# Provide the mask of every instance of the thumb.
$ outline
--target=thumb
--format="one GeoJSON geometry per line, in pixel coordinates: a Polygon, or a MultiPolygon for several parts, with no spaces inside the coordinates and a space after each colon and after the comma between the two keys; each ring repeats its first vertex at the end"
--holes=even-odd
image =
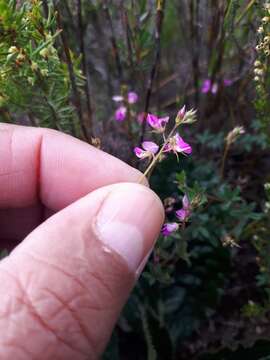
{"type": "Polygon", "coordinates": [[[0,356],[1,360],[12,359],[73,359],[98,359],[105,347],[120,312],[134,284],[136,277],[142,269],[158,235],[163,221],[163,209],[159,199],[152,191],[142,185],[125,183],[107,186],[94,191],[53,216],[37,228],[5,259],[0,264],[0,334],[0,356]]]}

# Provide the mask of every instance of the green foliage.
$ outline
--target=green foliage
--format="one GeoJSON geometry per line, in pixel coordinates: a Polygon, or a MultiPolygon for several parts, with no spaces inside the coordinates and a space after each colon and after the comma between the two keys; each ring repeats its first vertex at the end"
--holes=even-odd
{"type": "MultiPolygon", "coordinates": [[[[257,212],[255,203],[247,202],[240,187],[234,187],[219,176],[219,169],[214,162],[194,158],[181,163],[185,171],[179,171],[179,165],[169,159],[161,164],[154,174],[152,180],[152,186],[164,198],[170,195],[176,198],[176,208],[181,207],[181,198],[184,192],[189,194],[191,202],[195,199],[198,206],[194,210],[189,223],[185,229],[167,238],[161,237],[135,291],[126,308],[123,315],[130,331],[146,326],[145,321],[148,320],[146,344],[150,338],[158,354],[158,358],[162,359],[162,347],[166,346],[166,356],[178,353],[180,344],[199,328],[203,323],[214,316],[225,292],[225,287],[232,271],[233,262],[232,249],[226,245],[236,246],[239,242],[239,250],[241,253],[241,241],[247,237],[247,226],[263,220],[263,214],[257,212]],[[145,311],[143,320],[139,311],[134,310],[143,306],[145,311]],[[233,239],[233,243],[227,244],[224,239],[229,236],[233,239]],[[164,343],[158,342],[162,335],[164,343]]],[[[207,132],[197,135],[198,142],[205,147],[222,153],[224,138],[224,133],[216,137],[207,132]]],[[[262,305],[249,302],[242,310],[242,317],[258,316],[266,311],[262,305]]],[[[136,331],[136,335],[141,341],[142,334],[136,331]]],[[[246,135],[243,135],[242,141],[244,144],[246,135]]],[[[270,253],[264,249],[265,254],[270,253]]],[[[251,141],[249,136],[247,142],[251,141]]]]}
{"type": "MultiPolygon", "coordinates": [[[[21,6],[16,7],[16,1],[0,0],[0,7],[0,105],[0,109],[6,120],[11,121],[14,116],[27,116],[32,124],[50,127],[70,132],[74,131],[76,116],[74,108],[70,103],[71,87],[67,64],[61,60],[59,51],[55,46],[61,30],[57,29],[56,14],[50,5],[48,18],[43,18],[41,1],[24,1],[21,6]]],[[[73,61],[73,65],[79,78],[78,62],[73,61]]]]}

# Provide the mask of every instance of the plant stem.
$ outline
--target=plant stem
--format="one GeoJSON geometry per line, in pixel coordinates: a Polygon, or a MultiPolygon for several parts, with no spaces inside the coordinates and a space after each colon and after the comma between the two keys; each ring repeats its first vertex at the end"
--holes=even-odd
{"type": "Polygon", "coordinates": [[[117,69],[118,75],[120,82],[122,82],[123,74],[123,72],[120,57],[116,39],[114,29],[112,20],[108,6],[107,1],[108,0],[103,0],[103,8],[111,33],[110,39],[111,41],[112,46],[113,54],[115,61],[117,69]]]}
{"type": "Polygon", "coordinates": [[[142,183],[142,182],[147,175],[151,172],[156,164],[159,160],[159,159],[162,154],[165,147],[168,143],[170,139],[173,135],[179,125],[180,124],[175,124],[175,125],[169,134],[167,138],[159,151],[157,155],[154,156],[151,162],[145,171],[143,175],[139,178],[138,183],[142,183]]]}
{"type": "Polygon", "coordinates": [[[144,119],[142,123],[141,136],[141,137],[140,141],[143,142],[145,134],[146,128],[146,115],[148,111],[150,103],[150,101],[153,89],[153,85],[156,74],[160,60],[161,48],[161,37],[163,21],[164,18],[165,0],[158,0],[157,2],[156,25],[155,35],[156,41],[156,52],[154,62],[151,70],[150,77],[147,90],[144,111],[144,119]]]}
{"type": "Polygon", "coordinates": [[[85,47],[84,38],[84,29],[82,11],[82,4],[81,0],[77,0],[77,14],[78,28],[78,32],[80,44],[80,51],[82,58],[82,70],[84,75],[86,79],[84,87],[87,107],[87,114],[88,112],[87,121],[87,128],[86,130],[89,134],[90,138],[95,136],[93,135],[92,120],[92,109],[90,92],[89,75],[87,64],[85,47]]]}
{"type": "Polygon", "coordinates": [[[224,175],[225,165],[229,150],[230,146],[229,147],[228,143],[226,143],[222,159],[222,163],[220,173],[221,178],[223,179],[224,175]]]}
{"type": "MultiPolygon", "coordinates": [[[[62,31],[60,36],[62,41],[63,47],[64,52],[67,64],[70,80],[72,92],[74,100],[75,107],[76,107],[79,119],[81,129],[84,140],[88,140],[88,136],[86,128],[83,119],[83,114],[81,104],[81,100],[79,92],[77,86],[76,82],[76,78],[70,53],[70,51],[66,37],[64,31],[62,31]]],[[[59,29],[63,29],[61,16],[59,7],[55,4],[55,8],[57,12],[57,24],[59,28],[59,29]]],[[[75,134],[75,126],[73,123],[74,132],[75,134]]]]}

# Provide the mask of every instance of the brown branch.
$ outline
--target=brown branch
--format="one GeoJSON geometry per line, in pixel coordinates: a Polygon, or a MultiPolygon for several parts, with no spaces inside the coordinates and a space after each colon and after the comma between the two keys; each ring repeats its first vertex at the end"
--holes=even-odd
{"type": "MultiPolygon", "coordinates": [[[[73,65],[67,40],[64,31],[62,31],[60,37],[61,35],[61,41],[62,41],[65,58],[68,68],[69,75],[71,84],[72,93],[74,101],[74,104],[76,108],[79,119],[82,132],[83,137],[84,136],[85,140],[88,140],[87,131],[83,120],[83,116],[80,96],[76,83],[76,79],[74,71],[73,65]]],[[[55,8],[57,12],[57,24],[59,29],[63,29],[61,16],[60,13],[59,7],[55,4],[55,8]]],[[[73,123],[73,130],[75,133],[75,128],[73,123]]]]}
{"type": "Polygon", "coordinates": [[[84,36],[84,29],[82,11],[82,4],[81,0],[77,0],[77,11],[78,29],[78,33],[80,45],[80,51],[82,58],[82,70],[86,80],[84,87],[85,95],[86,99],[87,111],[88,116],[87,119],[87,126],[88,124],[86,131],[88,130],[89,134],[90,137],[94,137],[93,133],[92,124],[92,117],[93,119],[92,112],[91,100],[90,91],[90,83],[89,74],[87,66],[86,53],[85,49],[84,36]]]}
{"type": "Polygon", "coordinates": [[[119,53],[116,39],[114,29],[112,20],[109,9],[107,4],[107,0],[103,0],[102,5],[103,3],[103,10],[109,26],[111,34],[110,39],[112,46],[113,54],[116,64],[116,66],[120,82],[122,82],[123,72],[120,57],[119,53]]]}

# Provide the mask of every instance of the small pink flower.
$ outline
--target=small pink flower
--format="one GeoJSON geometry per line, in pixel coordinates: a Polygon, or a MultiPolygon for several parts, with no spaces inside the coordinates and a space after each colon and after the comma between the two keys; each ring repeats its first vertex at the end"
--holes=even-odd
{"type": "Polygon", "coordinates": [[[201,89],[201,92],[204,93],[204,94],[209,92],[210,90],[211,92],[212,84],[212,83],[210,79],[205,79],[203,82],[201,89]]]}
{"type": "MultiPolygon", "coordinates": [[[[218,91],[218,84],[216,83],[211,83],[213,82],[209,79],[205,79],[202,84],[201,91],[203,93],[208,93],[210,92],[215,95],[218,91]]],[[[226,87],[231,86],[233,82],[231,79],[224,79],[223,81],[223,85],[226,87]]]]}
{"type": "Polygon", "coordinates": [[[152,157],[158,152],[159,148],[159,147],[156,143],[149,141],[144,141],[142,144],[142,148],[138,147],[136,147],[134,148],[134,152],[137,157],[141,159],[146,159],[144,158],[152,157]]]}
{"type": "Polygon", "coordinates": [[[184,105],[180,110],[178,113],[177,118],[178,116],[181,120],[184,119],[186,112],[186,105],[184,105]]]}
{"type": "Polygon", "coordinates": [[[152,114],[148,114],[147,118],[147,122],[155,131],[160,133],[164,132],[166,124],[168,123],[169,119],[169,117],[158,118],[157,116],[152,114]]]}
{"type": "Polygon", "coordinates": [[[138,101],[138,97],[139,98],[137,93],[133,92],[129,92],[128,95],[128,103],[130,104],[134,104],[138,101]]]}
{"type": "Polygon", "coordinates": [[[218,84],[216,83],[211,83],[213,82],[209,79],[205,79],[207,80],[204,80],[201,88],[201,92],[205,94],[211,92],[212,94],[216,94],[218,90],[218,84]]]}
{"type": "Polygon", "coordinates": [[[179,226],[179,224],[175,223],[167,223],[165,224],[164,224],[161,231],[163,235],[164,236],[168,236],[172,233],[178,230],[179,226]]]}
{"type": "Polygon", "coordinates": [[[191,213],[191,206],[188,198],[185,194],[182,200],[182,209],[176,211],[176,215],[178,219],[182,222],[184,222],[190,217],[191,213]]]}
{"type": "Polygon", "coordinates": [[[163,151],[165,152],[169,152],[171,151],[175,153],[183,153],[188,155],[192,153],[192,147],[182,139],[178,133],[174,136],[175,137],[170,138],[168,143],[165,147],[163,151]]]}
{"type": "Polygon", "coordinates": [[[115,120],[116,120],[120,122],[124,121],[126,117],[127,112],[127,108],[125,106],[121,106],[116,110],[115,115],[115,120]]]}

